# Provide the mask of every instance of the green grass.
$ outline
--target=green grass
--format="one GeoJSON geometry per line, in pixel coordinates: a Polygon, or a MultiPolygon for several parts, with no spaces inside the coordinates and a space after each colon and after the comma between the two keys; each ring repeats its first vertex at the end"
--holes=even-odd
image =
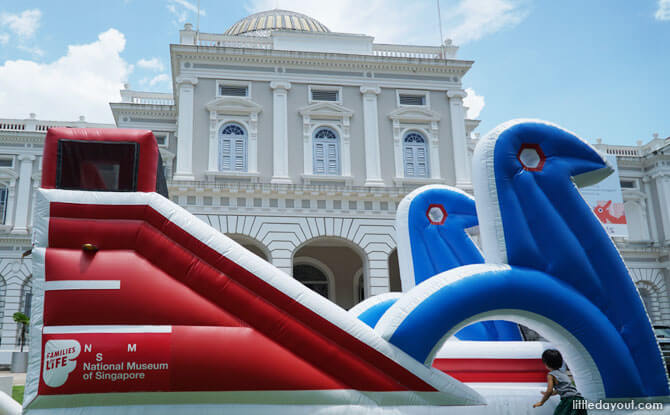
{"type": "Polygon", "coordinates": [[[12,398],[18,402],[22,404],[24,394],[24,390],[25,386],[23,385],[14,385],[12,388],[12,398]]]}

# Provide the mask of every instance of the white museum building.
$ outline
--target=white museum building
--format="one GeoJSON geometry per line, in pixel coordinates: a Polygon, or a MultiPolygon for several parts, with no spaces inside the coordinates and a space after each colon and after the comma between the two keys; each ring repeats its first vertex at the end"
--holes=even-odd
{"type": "MultiPolygon", "coordinates": [[[[444,183],[471,192],[470,158],[476,139],[472,132],[480,121],[467,119],[462,80],[474,61],[456,58],[458,48],[448,40],[442,46],[414,46],[375,43],[373,36],[333,32],[313,18],[289,11],[273,10],[245,17],[223,33],[198,33],[188,23],[179,33],[179,43],[170,45],[173,94],[121,90],[121,102],[110,103],[116,125],[91,124],[82,119],[74,122],[39,120],[33,113],[28,119],[0,119],[0,351],[0,364],[6,364],[17,345],[18,329],[11,316],[16,311],[30,312],[31,259],[21,255],[30,249],[33,191],[40,186],[42,146],[47,129],[54,126],[139,128],[152,130],[158,140],[168,182],[170,198],[206,222],[346,309],[368,296],[400,289],[394,223],[397,204],[409,191],[423,184],[444,183]]],[[[653,138],[649,143],[626,147],[596,143],[601,152],[616,155],[628,223],[628,238],[615,238],[655,325],[670,324],[670,139],[653,138]]]]}

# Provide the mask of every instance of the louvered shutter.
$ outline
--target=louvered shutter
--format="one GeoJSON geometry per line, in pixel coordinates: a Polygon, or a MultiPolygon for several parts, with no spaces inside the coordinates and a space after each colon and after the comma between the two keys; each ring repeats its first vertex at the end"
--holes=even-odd
{"type": "Polygon", "coordinates": [[[415,175],[418,177],[426,177],[427,175],[426,155],[426,151],[424,146],[418,146],[414,148],[415,152],[415,175]]]}
{"type": "Polygon", "coordinates": [[[235,160],[234,171],[246,171],[246,154],[245,148],[246,140],[237,138],[235,141],[235,160]]]}
{"type": "Polygon", "coordinates": [[[325,157],[325,143],[316,142],[314,145],[314,174],[325,174],[325,166],[326,162],[325,157]]]}
{"type": "Polygon", "coordinates": [[[220,170],[225,171],[230,171],[232,166],[232,139],[228,137],[223,137],[221,143],[221,163],[220,170]]]}
{"type": "Polygon", "coordinates": [[[335,175],[339,174],[338,168],[338,164],[337,143],[327,143],[327,172],[331,175],[335,175]]]}

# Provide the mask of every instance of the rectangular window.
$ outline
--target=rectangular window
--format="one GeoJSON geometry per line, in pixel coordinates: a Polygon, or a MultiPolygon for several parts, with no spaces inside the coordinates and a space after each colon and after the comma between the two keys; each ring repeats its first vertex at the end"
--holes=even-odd
{"type": "Polygon", "coordinates": [[[14,157],[10,155],[3,155],[1,156],[0,157],[0,168],[13,168],[14,166],[14,157]]]}
{"type": "Polygon", "coordinates": [[[350,201],[348,202],[349,210],[356,210],[357,208],[357,202],[355,201],[350,201]]]}
{"type": "Polygon", "coordinates": [[[207,206],[211,206],[212,204],[212,197],[210,196],[204,196],[203,199],[203,205],[207,206]]]}
{"type": "Polygon", "coordinates": [[[317,208],[320,209],[325,209],[326,207],[326,201],[324,200],[317,200],[317,208]]]}
{"type": "Polygon", "coordinates": [[[221,84],[219,87],[219,95],[222,96],[248,97],[248,86],[237,86],[221,84]]]}
{"type": "Polygon", "coordinates": [[[621,187],[624,188],[633,189],[631,188],[636,188],[635,183],[635,181],[631,180],[621,180],[620,183],[621,187]]]}
{"type": "Polygon", "coordinates": [[[373,206],[372,201],[365,201],[364,204],[364,209],[367,210],[372,210],[373,206]]]}
{"type": "Polygon", "coordinates": [[[255,198],[254,197],[253,202],[254,207],[262,207],[262,199],[260,198],[255,198]]]}
{"type": "Polygon", "coordinates": [[[6,218],[6,214],[8,199],[8,188],[6,187],[0,187],[0,224],[5,224],[6,218]]]}
{"type": "Polygon", "coordinates": [[[285,207],[288,208],[294,208],[294,199],[286,199],[285,202],[285,207]]]}
{"type": "Polygon", "coordinates": [[[154,136],[156,139],[157,143],[159,147],[167,147],[168,145],[168,133],[158,132],[154,132],[154,136]]]}
{"type": "Polygon", "coordinates": [[[223,206],[229,206],[230,202],[229,197],[221,197],[220,200],[220,205],[223,206]]]}
{"type": "Polygon", "coordinates": [[[238,198],[237,199],[237,207],[246,207],[246,198],[240,197],[238,198]]]}
{"type": "Polygon", "coordinates": [[[312,89],[311,92],[313,101],[328,101],[335,102],[339,101],[339,90],[328,90],[312,89]]]}
{"type": "Polygon", "coordinates": [[[306,200],[302,200],[302,205],[301,203],[302,208],[310,208],[310,200],[304,199],[306,200]]]}
{"type": "Polygon", "coordinates": [[[341,209],[342,205],[341,200],[334,200],[333,203],[333,209],[341,209]]]}
{"type": "Polygon", "coordinates": [[[269,201],[269,205],[271,208],[275,208],[278,207],[278,199],[270,199],[269,201]]]}
{"type": "Polygon", "coordinates": [[[196,203],[196,197],[194,196],[187,196],[187,205],[195,205],[196,203]]]}
{"type": "Polygon", "coordinates": [[[405,105],[426,106],[426,98],[425,94],[399,94],[399,101],[400,105],[405,105]]]}

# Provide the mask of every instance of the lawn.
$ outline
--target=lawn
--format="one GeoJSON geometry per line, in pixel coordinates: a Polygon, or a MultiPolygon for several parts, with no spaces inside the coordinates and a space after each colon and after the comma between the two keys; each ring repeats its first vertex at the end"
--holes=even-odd
{"type": "Polygon", "coordinates": [[[24,394],[24,390],[25,386],[23,385],[14,385],[12,388],[12,398],[17,401],[17,402],[22,403],[24,394]]]}

